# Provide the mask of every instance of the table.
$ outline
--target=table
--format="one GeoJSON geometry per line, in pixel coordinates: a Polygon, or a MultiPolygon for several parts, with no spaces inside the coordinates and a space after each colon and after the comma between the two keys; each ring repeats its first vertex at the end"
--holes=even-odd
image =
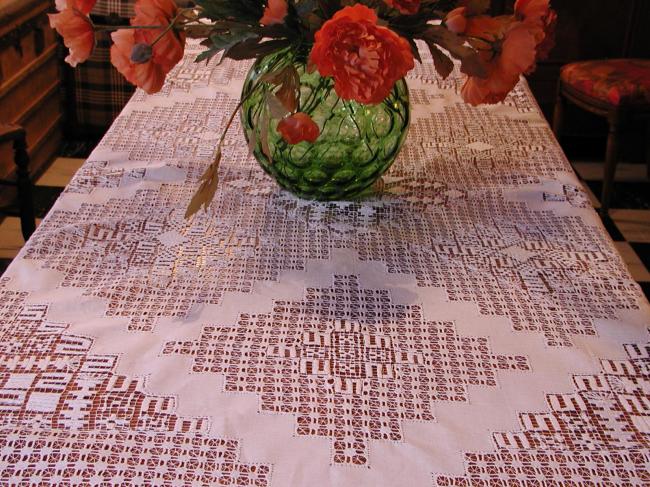
{"type": "Polygon", "coordinates": [[[236,101],[248,63],[193,64],[199,46],[191,43],[184,61],[176,67],[162,92],[150,97],[138,91],[0,281],[0,477],[1,483],[306,486],[361,486],[650,484],[650,359],[648,302],[631,278],[523,80],[503,105],[473,108],[460,102],[458,72],[444,82],[434,73],[429,57],[409,75],[413,120],[406,147],[385,179],[384,192],[366,201],[329,203],[302,201],[279,189],[250,157],[238,125],[225,146],[219,191],[210,210],[186,222],[182,215],[202,173],[212,157],[217,137],[236,101]]]}

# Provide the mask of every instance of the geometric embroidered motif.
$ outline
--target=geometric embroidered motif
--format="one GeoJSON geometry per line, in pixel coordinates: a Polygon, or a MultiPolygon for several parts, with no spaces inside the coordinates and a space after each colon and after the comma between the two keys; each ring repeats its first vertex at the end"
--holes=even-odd
{"type": "MultiPolygon", "coordinates": [[[[111,199],[103,204],[84,204],[76,211],[55,210],[50,214],[48,227],[36,233],[25,251],[25,258],[40,261],[42,266],[63,273],[62,286],[84,289],[87,294],[107,300],[107,315],[129,318],[131,331],[151,331],[159,317],[185,317],[196,303],[219,304],[225,291],[249,293],[256,282],[276,281],[284,270],[305,270],[308,259],[328,260],[334,248],[357,251],[360,261],[383,262],[388,272],[414,276],[418,286],[444,288],[450,301],[474,302],[483,315],[508,316],[515,331],[542,333],[548,345],[570,347],[573,335],[595,336],[594,319],[615,319],[623,309],[638,309],[639,292],[618,255],[603,238],[601,230],[577,218],[530,210],[525,204],[506,202],[497,190],[480,199],[467,199],[453,189],[435,188],[435,206],[415,201],[411,206],[390,197],[367,203],[324,203],[302,202],[277,190],[270,197],[251,194],[272,184],[262,180],[256,186],[226,192],[214,202],[214,213],[200,214],[190,221],[184,219],[182,210],[190,193],[187,186],[163,185],[157,190],[138,190],[132,199],[111,199]]],[[[224,186],[241,180],[242,173],[234,170],[223,175],[224,186]]]]}
{"type": "Polygon", "coordinates": [[[332,463],[337,464],[364,465],[369,464],[368,441],[403,441],[402,426],[403,421],[434,421],[433,407],[436,401],[468,401],[469,385],[493,387],[497,385],[497,371],[525,371],[530,369],[525,357],[492,354],[486,338],[459,337],[453,323],[424,321],[421,306],[394,304],[388,290],[361,289],[357,276],[334,276],[333,288],[306,290],[305,299],[296,302],[276,301],[270,314],[241,315],[235,326],[205,326],[197,341],[167,342],[162,354],[189,356],[193,359],[192,371],[196,373],[217,373],[225,376],[225,392],[253,392],[260,398],[260,412],[293,414],[296,420],[296,435],[329,437],[332,441],[332,463]]]}
{"type": "Polygon", "coordinates": [[[297,222],[305,219],[313,224],[330,229],[330,238],[334,247],[357,250],[360,260],[384,263],[390,273],[413,275],[420,287],[437,287],[445,290],[450,301],[475,302],[482,315],[508,316],[514,330],[542,333],[549,346],[572,347],[571,335],[595,335],[594,320],[598,318],[615,318],[621,309],[638,309],[639,291],[620,258],[604,239],[600,228],[588,225],[580,218],[558,216],[551,212],[532,211],[524,204],[506,202],[496,190],[472,200],[458,199],[447,205],[427,209],[416,202],[411,208],[383,204],[369,214],[368,208],[356,203],[312,206],[288,214],[297,222]]]}
{"type": "Polygon", "coordinates": [[[209,425],[205,418],[184,418],[177,415],[174,397],[154,396],[144,393],[144,380],[115,374],[117,356],[91,354],[92,338],[65,334],[67,325],[49,322],[46,317],[49,306],[24,303],[28,294],[2,289],[8,280],[0,280],[0,484],[44,484],[147,483],[153,485],[186,483],[267,486],[270,475],[270,466],[239,463],[239,441],[207,437],[209,425]]]}
{"type": "Polygon", "coordinates": [[[98,161],[88,161],[74,179],[64,198],[84,201],[78,209],[56,209],[26,248],[24,256],[62,274],[64,287],[73,287],[107,301],[106,315],[126,317],[131,331],[151,331],[162,317],[186,317],[195,305],[220,303],[225,291],[249,293],[256,282],[276,281],[284,270],[306,270],[309,260],[328,261],[334,248],[355,251],[361,261],[380,262],[391,273],[413,276],[419,286],[442,288],[451,302],[473,302],[483,315],[508,317],[515,331],[541,333],[549,346],[572,347],[572,336],[595,336],[594,320],[617,318],[622,310],[636,309],[642,295],[600,227],[579,216],[554,211],[554,207],[588,207],[585,191],[572,184],[539,189],[569,172],[565,159],[548,128],[541,120],[526,88],[518,85],[502,107],[474,107],[444,100],[462,81],[460,72],[442,81],[424,64],[409,74],[414,112],[408,139],[399,158],[386,175],[383,193],[360,202],[317,202],[300,200],[279,189],[261,170],[241,138],[240,122],[236,119],[224,148],[224,160],[220,168],[220,187],[210,208],[187,222],[183,213],[208,162],[212,159],[217,135],[237,100],[231,89],[234,80],[242,80],[249,64],[228,60],[208,68],[190,62],[201,46],[191,45],[161,94],[153,97],[137,92],[132,107],[118,118],[98,149],[98,161]],[[173,98],[173,93],[186,93],[199,86],[210,86],[198,96],[173,98]],[[95,192],[113,195],[113,199],[92,198],[95,192]],[[103,160],[119,152],[120,162],[103,160]],[[549,210],[532,209],[533,204],[549,210]]]}
{"type": "Polygon", "coordinates": [[[301,373],[310,375],[323,376],[333,381],[335,391],[339,393],[362,393],[364,379],[395,378],[395,366],[400,363],[417,365],[423,363],[422,353],[404,351],[398,352],[393,348],[390,336],[362,333],[360,323],[350,323],[345,320],[334,320],[333,324],[334,328],[331,332],[321,333],[314,331],[304,332],[301,340],[294,346],[270,346],[267,350],[267,356],[282,358],[291,358],[299,361],[301,373]]]}
{"type": "Polygon", "coordinates": [[[229,217],[218,219],[209,214],[201,214],[188,223],[179,207],[192,191],[169,185],[157,191],[141,190],[131,199],[111,199],[103,205],[83,204],[77,212],[56,210],[50,213],[47,228],[36,233],[25,250],[25,258],[40,261],[43,267],[56,270],[63,275],[62,287],[82,288],[86,294],[104,299],[107,303],[106,315],[128,317],[131,331],[151,331],[159,317],[185,317],[196,303],[219,303],[225,291],[250,292],[254,282],[277,280],[281,270],[304,270],[304,257],[315,252],[327,257],[328,252],[315,243],[319,232],[303,230],[305,226],[288,221],[278,213],[267,219],[274,232],[273,236],[261,235],[254,229],[255,221],[263,211],[264,201],[259,199],[248,200],[248,196],[241,194],[231,199],[231,203],[247,211],[236,211],[229,217]],[[278,249],[284,249],[284,257],[278,249]]]}
{"type": "Polygon", "coordinates": [[[98,431],[41,429],[37,430],[0,431],[0,485],[118,485],[122,486],[133,485],[167,486],[178,485],[201,485],[270,486],[270,465],[243,464],[238,462],[239,452],[238,441],[213,438],[198,435],[141,431],[98,431]]]}
{"type": "Polygon", "coordinates": [[[572,206],[579,208],[591,208],[592,205],[588,195],[583,188],[569,184],[563,184],[563,195],[548,192],[544,192],[544,201],[555,202],[567,202],[572,206]]]}
{"type": "Polygon", "coordinates": [[[435,476],[435,484],[443,486],[506,485],[527,485],[542,482],[546,485],[650,485],[650,343],[643,345],[625,345],[629,360],[601,360],[602,373],[598,375],[574,376],[575,394],[548,394],[547,400],[551,413],[520,413],[521,432],[494,433],[495,453],[465,453],[466,475],[461,477],[435,476]]]}
{"type": "MultiPolygon", "coordinates": [[[[217,406],[193,404],[211,398],[199,385],[223,383],[224,393],[217,398],[236,408],[245,393],[261,415],[284,415],[297,437],[284,449],[273,434],[257,431],[249,452],[267,452],[277,463],[274,476],[278,485],[335,483],[343,485],[573,485],[650,485],[649,347],[627,345],[628,360],[603,360],[601,374],[575,376],[573,393],[547,394],[548,408],[525,409],[514,431],[492,433],[493,448],[484,448],[484,425],[511,421],[509,410],[496,411],[506,400],[526,405],[536,400],[539,384],[565,378],[593,356],[611,356],[613,327],[622,326],[631,335],[648,310],[644,297],[591,211],[588,200],[523,82],[498,106],[471,107],[459,101],[460,72],[440,80],[428,55],[409,75],[412,116],[408,139],[376,195],[360,201],[320,202],[301,200],[287,193],[263,173],[248,150],[237,118],[224,143],[219,188],[211,207],[186,221],[184,212],[213,153],[228,113],[236,106],[249,63],[213,60],[209,67],[191,62],[202,48],[188,41],[188,52],[158,96],[138,92],[32,238],[10,272],[25,289],[9,291],[0,277],[0,484],[247,485],[269,485],[272,466],[241,461],[239,440],[213,437],[207,417],[180,416],[176,403],[210,412],[235,437],[242,422],[217,406]],[[129,330],[152,333],[159,320],[185,340],[165,343],[160,357],[136,365],[173,396],[147,394],[144,378],[116,374],[117,354],[94,355],[93,337],[70,335],[67,325],[48,320],[48,302],[77,325],[86,311],[100,334],[124,321],[129,330]],[[397,303],[381,281],[383,271],[433,291],[420,293],[501,319],[484,321],[469,309],[473,321],[461,324],[425,319],[422,305],[397,303]],[[307,290],[295,300],[275,300],[268,313],[250,314],[245,294],[262,287],[265,297],[292,276],[311,283],[329,270],[354,261],[377,280],[361,286],[356,276],[335,276],[333,284],[307,290]],[[563,359],[533,381],[527,357],[541,339],[550,347],[577,347],[549,354],[563,359]],[[227,293],[239,294],[234,323],[218,318],[195,329],[196,319],[220,304],[227,293]],[[512,343],[494,352],[481,326],[510,326],[512,343]],[[408,437],[405,428],[436,422],[455,439],[408,437]],[[201,376],[183,380],[188,371],[169,369],[184,363],[201,376]],[[308,458],[323,445],[330,446],[332,470],[326,455],[308,458]],[[477,421],[462,414],[477,407],[487,415],[477,421]],[[609,335],[597,339],[597,322],[609,335]],[[97,320],[96,312],[121,319],[97,320]],[[455,464],[463,458],[465,473],[455,464]]],[[[146,348],[143,358],[155,356],[162,330],[151,336],[104,334],[100,345],[118,351],[127,340],[125,368],[146,348]]]]}
{"type": "Polygon", "coordinates": [[[101,188],[117,188],[121,186],[126,186],[140,181],[144,178],[145,170],[141,168],[128,171],[121,169],[109,169],[107,161],[87,161],[79,170],[65,189],[65,193],[91,194],[94,189],[101,188]]]}
{"type": "Polygon", "coordinates": [[[526,87],[518,86],[501,107],[473,107],[446,99],[463,81],[459,71],[442,81],[425,62],[410,73],[413,116],[407,144],[385,178],[384,192],[360,202],[319,202],[299,200],[283,191],[262,172],[241,137],[240,121],[236,120],[226,141],[220,172],[221,185],[210,208],[187,222],[183,213],[201,176],[212,157],[225,115],[238,104],[232,81],[242,80],[250,64],[228,60],[208,68],[190,62],[201,46],[190,45],[185,59],[176,68],[159,96],[136,93],[132,106],[119,117],[98,148],[98,161],[88,161],[71,183],[64,198],[83,202],[78,209],[56,209],[26,248],[25,257],[62,274],[62,286],[83,289],[86,294],[106,300],[106,315],[126,317],[131,331],[152,331],[160,317],[185,318],[196,304],[219,304],[225,291],[248,293],[257,282],[277,281],[284,270],[306,270],[309,260],[328,261],[334,248],[355,251],[361,261],[382,263],[390,273],[413,276],[419,286],[442,288],[451,302],[473,302],[483,315],[508,317],[515,331],[541,333],[549,346],[572,347],[572,336],[595,336],[594,320],[617,318],[622,310],[637,309],[641,293],[600,227],[581,217],[553,211],[555,207],[588,207],[585,192],[570,183],[539,189],[569,172],[564,156],[546,124],[542,122],[526,87]],[[179,96],[202,86],[199,96],[179,96]],[[119,161],[108,161],[110,154],[120,154],[119,161]],[[93,198],[95,189],[103,197],[93,198]],[[549,210],[532,209],[533,204],[549,210]]]}

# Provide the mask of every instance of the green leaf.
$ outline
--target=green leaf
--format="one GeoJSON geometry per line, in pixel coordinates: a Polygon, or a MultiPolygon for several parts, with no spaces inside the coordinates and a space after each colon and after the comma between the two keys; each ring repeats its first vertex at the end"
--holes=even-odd
{"type": "Polygon", "coordinates": [[[201,39],[207,39],[212,33],[214,29],[213,25],[205,24],[198,24],[196,25],[186,26],[184,30],[185,33],[188,38],[201,39]]]}
{"type": "Polygon", "coordinates": [[[282,119],[291,112],[286,108],[276,95],[272,93],[268,93],[266,98],[266,102],[268,107],[269,112],[272,118],[277,119],[282,119]]]}
{"type": "Polygon", "coordinates": [[[213,200],[217,189],[219,180],[218,175],[218,171],[222,156],[221,147],[219,146],[214,160],[206,170],[200,180],[200,186],[192,198],[186,210],[185,216],[186,220],[195,214],[203,207],[205,212],[213,200]]]}
{"type": "Polygon", "coordinates": [[[252,130],[249,137],[248,144],[249,151],[251,155],[254,155],[254,151],[257,145],[257,140],[256,131],[252,130]]]}
{"type": "Polygon", "coordinates": [[[228,27],[215,24],[213,33],[201,44],[208,46],[208,49],[202,53],[196,58],[196,62],[210,59],[222,51],[227,51],[236,45],[246,40],[257,37],[256,33],[251,31],[250,28],[236,24],[229,24],[228,27]]]}
{"type": "Polygon", "coordinates": [[[415,59],[421,64],[422,64],[422,60],[419,51],[417,44],[416,45],[415,40],[410,37],[405,37],[408,42],[411,48],[412,53],[415,59]]]}
{"type": "Polygon", "coordinates": [[[420,10],[428,10],[449,11],[459,6],[459,0],[422,0],[420,10]]]}
{"type": "Polygon", "coordinates": [[[274,25],[262,26],[255,26],[254,29],[259,35],[261,37],[276,38],[291,38],[296,36],[296,32],[290,29],[284,24],[272,24],[274,25]]]}
{"type": "Polygon", "coordinates": [[[316,32],[321,28],[325,21],[317,15],[312,13],[305,17],[305,22],[312,33],[316,32]]]}
{"type": "Polygon", "coordinates": [[[265,41],[258,37],[259,38],[250,38],[236,44],[230,48],[225,52],[224,56],[235,60],[239,60],[263,57],[282,48],[288,47],[291,43],[288,39],[277,39],[265,41]]]}
{"type": "Polygon", "coordinates": [[[293,65],[289,65],[287,70],[288,74],[285,80],[276,94],[277,97],[288,111],[292,113],[296,111],[298,108],[300,93],[300,82],[299,75],[293,65]]]}
{"type": "Polygon", "coordinates": [[[274,85],[279,86],[279,91],[275,92],[275,96],[282,104],[288,112],[292,113],[296,111],[298,107],[300,94],[300,80],[298,72],[291,63],[281,69],[264,75],[260,80],[274,85]]]}
{"type": "Polygon", "coordinates": [[[319,5],[320,9],[323,14],[325,19],[331,18],[336,12],[342,8],[341,0],[318,0],[319,5]]]}
{"type": "Polygon", "coordinates": [[[318,4],[318,0],[297,0],[295,3],[295,8],[296,12],[299,16],[303,18],[310,14],[317,8],[318,4]]]}
{"type": "Polygon", "coordinates": [[[487,71],[477,51],[465,44],[465,39],[439,25],[429,25],[426,30],[419,35],[428,45],[432,44],[436,44],[449,52],[451,56],[461,61],[461,72],[473,76],[481,78],[487,77],[487,71]]]}
{"type": "Polygon", "coordinates": [[[447,56],[433,43],[426,42],[431,53],[433,60],[435,69],[442,78],[445,79],[450,75],[454,68],[454,64],[452,60],[447,56]]]}

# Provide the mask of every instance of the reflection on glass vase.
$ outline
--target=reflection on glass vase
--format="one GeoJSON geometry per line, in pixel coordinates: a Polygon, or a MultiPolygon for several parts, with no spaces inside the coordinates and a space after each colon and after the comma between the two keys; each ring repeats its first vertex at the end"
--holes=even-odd
{"type": "Polygon", "coordinates": [[[410,118],[408,89],[404,79],[398,81],[387,98],[377,105],[367,105],[340,99],[335,91],[332,78],[322,78],[317,71],[307,73],[307,53],[285,50],[259,59],[252,67],[247,75],[242,94],[243,103],[241,115],[245,136],[262,168],[284,188],[305,199],[336,200],[358,197],[374,183],[393,163],[406,137],[410,118]],[[320,135],[314,143],[304,141],[294,145],[288,144],[277,131],[278,120],[271,115],[266,98],[274,86],[260,79],[266,74],[292,63],[300,77],[300,97],[298,110],[311,116],[320,129],[320,135]],[[263,137],[262,130],[266,131],[267,137],[263,137]]]}

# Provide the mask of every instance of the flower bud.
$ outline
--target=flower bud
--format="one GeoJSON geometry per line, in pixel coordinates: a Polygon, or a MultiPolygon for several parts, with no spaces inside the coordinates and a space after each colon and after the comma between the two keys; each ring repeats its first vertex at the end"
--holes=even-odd
{"type": "Polygon", "coordinates": [[[467,15],[467,7],[459,7],[449,12],[445,20],[445,24],[448,30],[454,33],[458,34],[462,34],[466,31],[468,23],[466,15],[467,15]]]}
{"type": "Polygon", "coordinates": [[[316,141],[320,134],[320,130],[318,126],[307,113],[299,112],[285,118],[278,123],[277,130],[285,141],[289,144],[293,145],[305,141],[312,143],[316,141]]]}
{"type": "Polygon", "coordinates": [[[131,53],[130,60],[135,64],[143,64],[148,62],[152,58],[153,50],[151,45],[144,43],[138,43],[133,46],[131,53]]]}

